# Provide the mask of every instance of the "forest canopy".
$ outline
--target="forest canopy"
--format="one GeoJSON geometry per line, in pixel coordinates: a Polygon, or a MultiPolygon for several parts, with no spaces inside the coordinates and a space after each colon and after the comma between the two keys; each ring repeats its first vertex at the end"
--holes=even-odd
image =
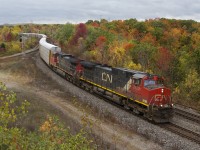
{"type": "MultiPolygon", "coordinates": [[[[200,23],[192,20],[182,20],[159,18],[154,19],[150,19],[143,21],[139,21],[135,19],[109,21],[105,19],[97,20],[88,20],[86,23],[74,24],[67,23],[62,25],[58,24],[51,25],[45,24],[41,25],[33,24],[6,26],[0,27],[0,51],[0,55],[15,51],[21,51],[21,46],[19,40],[18,33],[23,32],[29,32],[42,33],[47,35],[50,42],[60,46],[64,52],[72,54],[80,58],[105,64],[115,67],[125,67],[131,69],[162,75],[165,79],[165,83],[173,90],[174,100],[182,103],[191,105],[193,103],[200,105],[200,91],[199,87],[200,63],[200,23]]],[[[35,38],[31,40],[27,40],[25,48],[30,48],[38,42],[35,38]]]]}

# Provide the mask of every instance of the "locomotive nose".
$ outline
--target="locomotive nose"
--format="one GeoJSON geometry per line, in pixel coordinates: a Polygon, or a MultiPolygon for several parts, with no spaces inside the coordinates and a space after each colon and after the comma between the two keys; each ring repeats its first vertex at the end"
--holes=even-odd
{"type": "Polygon", "coordinates": [[[165,103],[165,99],[163,95],[159,94],[160,95],[155,95],[155,102],[156,102],[158,106],[163,107],[165,103]]]}
{"type": "Polygon", "coordinates": [[[173,103],[171,102],[171,98],[169,96],[165,95],[161,95],[157,97],[158,106],[161,107],[173,107],[173,103]]]}
{"type": "Polygon", "coordinates": [[[162,87],[162,88],[157,89],[155,90],[157,94],[154,95],[154,99],[155,105],[156,103],[158,107],[166,108],[167,107],[171,107],[173,106],[171,101],[170,92],[167,88],[162,87]]]}

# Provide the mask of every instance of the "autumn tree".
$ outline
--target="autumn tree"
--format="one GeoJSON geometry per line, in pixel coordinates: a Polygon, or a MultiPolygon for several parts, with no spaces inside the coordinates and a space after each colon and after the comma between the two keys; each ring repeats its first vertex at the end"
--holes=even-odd
{"type": "Polygon", "coordinates": [[[27,110],[26,108],[29,104],[26,100],[21,102],[21,104],[20,105],[16,105],[17,101],[16,93],[15,93],[6,89],[8,88],[1,82],[0,83],[0,116],[0,126],[7,128],[9,123],[14,122],[21,116],[19,115],[25,114],[27,110]]]}
{"type": "Polygon", "coordinates": [[[153,44],[151,45],[154,45],[156,44],[156,37],[155,37],[150,33],[148,33],[145,35],[144,36],[141,40],[141,42],[153,44]]]}
{"type": "Polygon", "coordinates": [[[19,25],[15,25],[15,27],[14,25],[11,31],[13,36],[14,41],[15,40],[18,40],[19,33],[23,32],[22,31],[20,26],[19,25]]]}
{"type": "Polygon", "coordinates": [[[6,26],[3,26],[2,30],[1,31],[2,40],[6,42],[7,40],[7,36],[10,31],[10,28],[6,26]]]}
{"type": "Polygon", "coordinates": [[[131,54],[131,50],[133,49],[134,45],[133,43],[125,41],[114,41],[113,43],[109,45],[108,50],[107,58],[108,60],[108,64],[113,66],[116,67],[126,67],[126,68],[128,67],[132,69],[137,69],[135,68],[140,69],[138,68],[142,69],[138,66],[132,61],[132,58],[130,54],[131,54]]]}
{"type": "Polygon", "coordinates": [[[131,55],[134,62],[138,64],[138,63],[142,65],[143,69],[143,71],[150,70],[154,70],[155,64],[155,58],[154,56],[157,49],[157,48],[152,45],[148,43],[138,43],[140,44],[136,44],[134,48],[131,51],[131,55]]]}
{"type": "Polygon", "coordinates": [[[0,46],[0,52],[5,51],[6,50],[6,46],[5,43],[1,43],[0,46]]]}
{"type": "Polygon", "coordinates": [[[170,52],[167,48],[161,47],[158,49],[156,56],[155,54],[156,59],[155,57],[155,59],[158,69],[162,71],[160,72],[165,72],[165,73],[169,70],[170,64],[172,60],[172,56],[170,52]]]}
{"type": "Polygon", "coordinates": [[[87,32],[87,28],[85,24],[81,23],[77,25],[75,33],[70,42],[71,45],[77,45],[78,43],[78,39],[81,38],[86,38],[87,32]]]}
{"type": "Polygon", "coordinates": [[[192,62],[191,65],[194,64],[194,67],[199,75],[200,75],[200,46],[196,48],[192,54],[192,56],[190,57],[194,58],[190,61],[192,62]]]}
{"type": "Polygon", "coordinates": [[[101,54],[99,55],[102,57],[98,58],[99,60],[99,62],[104,63],[105,63],[106,47],[105,49],[106,44],[106,40],[107,40],[105,36],[99,36],[96,40],[97,52],[101,54]]]}
{"type": "Polygon", "coordinates": [[[75,30],[75,26],[72,24],[68,24],[70,23],[66,24],[59,28],[58,31],[57,31],[55,36],[58,42],[62,49],[63,48],[64,50],[64,46],[68,46],[67,45],[72,38],[72,37],[74,34],[75,30]]]}
{"type": "Polygon", "coordinates": [[[200,81],[199,74],[194,69],[189,69],[186,77],[185,80],[180,83],[174,92],[174,97],[178,102],[186,105],[186,104],[191,106],[192,105],[199,109],[200,103],[200,86],[200,81]]]}

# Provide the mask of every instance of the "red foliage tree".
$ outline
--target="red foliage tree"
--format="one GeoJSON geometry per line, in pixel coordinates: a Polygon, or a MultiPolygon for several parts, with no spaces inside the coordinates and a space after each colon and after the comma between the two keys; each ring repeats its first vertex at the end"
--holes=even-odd
{"type": "Polygon", "coordinates": [[[77,26],[75,34],[72,39],[70,43],[72,45],[77,45],[78,41],[78,39],[82,37],[83,38],[85,38],[87,34],[87,28],[85,24],[81,23],[77,26]]]}
{"type": "Polygon", "coordinates": [[[10,32],[9,31],[6,35],[6,42],[11,42],[12,38],[12,33],[10,32]]]}
{"type": "Polygon", "coordinates": [[[100,36],[96,39],[96,43],[97,47],[102,47],[106,41],[107,40],[105,36],[100,36]]]}
{"type": "Polygon", "coordinates": [[[97,22],[93,22],[92,25],[94,27],[99,27],[100,26],[97,22]]]}
{"type": "Polygon", "coordinates": [[[135,46],[131,43],[128,43],[124,44],[124,48],[127,52],[128,51],[134,47],[135,46]]]}
{"type": "Polygon", "coordinates": [[[168,70],[170,66],[170,64],[172,60],[172,56],[170,52],[167,48],[162,47],[160,48],[159,49],[157,54],[156,63],[159,69],[163,71],[168,71],[168,70]]]}
{"type": "Polygon", "coordinates": [[[155,37],[150,34],[152,33],[148,33],[145,35],[144,36],[141,40],[143,42],[151,43],[151,44],[155,45],[156,41],[156,38],[155,37]]]}

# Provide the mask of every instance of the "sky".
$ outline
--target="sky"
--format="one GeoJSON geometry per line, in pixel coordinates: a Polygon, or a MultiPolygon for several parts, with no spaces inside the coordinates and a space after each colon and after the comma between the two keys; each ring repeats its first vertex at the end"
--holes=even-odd
{"type": "Polygon", "coordinates": [[[96,20],[105,19],[109,21],[114,20],[123,20],[127,19],[134,18],[138,20],[142,20],[160,18],[183,19],[189,20],[191,19],[200,22],[200,0],[0,0],[0,24],[8,24],[31,23],[57,23],[61,24],[68,23],[78,23],[85,22],[88,20],[96,20]]]}

